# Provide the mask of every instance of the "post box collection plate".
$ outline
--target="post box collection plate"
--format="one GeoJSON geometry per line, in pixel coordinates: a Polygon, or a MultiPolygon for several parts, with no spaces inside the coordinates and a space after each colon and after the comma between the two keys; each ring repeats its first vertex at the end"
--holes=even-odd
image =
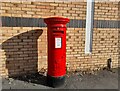
{"type": "Polygon", "coordinates": [[[62,46],[62,38],[60,38],[56,37],[55,40],[55,48],[61,48],[62,46]]]}

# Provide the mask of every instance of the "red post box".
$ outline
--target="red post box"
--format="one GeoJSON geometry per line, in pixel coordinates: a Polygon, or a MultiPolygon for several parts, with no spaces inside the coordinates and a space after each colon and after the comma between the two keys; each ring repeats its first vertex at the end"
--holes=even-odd
{"type": "Polygon", "coordinates": [[[47,78],[47,82],[49,86],[56,87],[62,85],[64,83],[66,71],[66,28],[67,30],[66,25],[69,21],[69,19],[68,18],[58,17],[52,17],[48,18],[44,19],[44,20],[47,25],[48,30],[47,31],[48,47],[48,67],[47,78]]]}

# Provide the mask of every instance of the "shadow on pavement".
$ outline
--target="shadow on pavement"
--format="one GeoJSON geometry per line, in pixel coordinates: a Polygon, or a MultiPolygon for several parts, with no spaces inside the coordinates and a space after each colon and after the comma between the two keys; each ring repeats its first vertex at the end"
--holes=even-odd
{"type": "Polygon", "coordinates": [[[48,86],[47,83],[47,77],[41,74],[37,73],[33,73],[33,74],[24,75],[15,77],[13,77],[13,79],[18,80],[24,81],[30,83],[39,84],[37,85],[41,84],[40,85],[48,86]]]}

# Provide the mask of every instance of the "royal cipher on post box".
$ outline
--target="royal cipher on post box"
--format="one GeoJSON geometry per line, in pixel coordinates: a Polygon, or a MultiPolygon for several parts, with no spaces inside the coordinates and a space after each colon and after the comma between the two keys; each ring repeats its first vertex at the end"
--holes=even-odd
{"type": "Polygon", "coordinates": [[[49,18],[45,18],[44,20],[47,25],[47,32],[48,48],[48,65],[47,80],[48,85],[53,87],[57,87],[63,84],[64,84],[66,71],[66,29],[67,29],[66,25],[69,21],[69,19],[68,18],[58,17],[51,17],[49,18]]]}

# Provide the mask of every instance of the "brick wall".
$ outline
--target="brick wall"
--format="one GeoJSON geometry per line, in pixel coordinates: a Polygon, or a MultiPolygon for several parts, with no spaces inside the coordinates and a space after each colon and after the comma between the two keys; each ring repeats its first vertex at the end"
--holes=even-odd
{"type": "MultiPolygon", "coordinates": [[[[118,49],[120,49],[120,29],[118,29],[118,49]]],[[[118,4],[118,20],[120,20],[120,1],[118,4]]],[[[118,50],[119,52],[118,58],[119,56],[118,60],[118,64],[120,68],[120,63],[119,65],[120,61],[120,50],[118,50]]],[[[120,26],[120,22],[118,25],[120,26]]]]}
{"type": "Polygon", "coordinates": [[[47,30],[44,24],[43,23],[43,18],[49,17],[52,16],[62,16],[67,17],[71,19],[71,21],[68,25],[67,34],[66,39],[67,37],[67,48],[66,46],[67,52],[66,51],[67,59],[67,70],[70,71],[80,70],[83,71],[88,71],[97,70],[106,66],[107,64],[107,60],[112,57],[112,67],[117,67],[118,65],[118,37],[119,31],[118,33],[118,28],[115,27],[117,23],[119,17],[118,14],[118,3],[116,2],[97,2],[95,3],[94,24],[93,35],[93,39],[92,54],[85,54],[84,50],[85,48],[85,30],[86,8],[86,2],[32,2],[0,2],[1,6],[0,12],[2,12],[0,15],[2,17],[3,27],[2,26],[0,30],[2,33],[0,43],[2,47],[0,51],[1,51],[1,59],[2,57],[0,64],[2,67],[0,67],[0,73],[4,76],[11,76],[21,74],[29,73],[39,71],[43,68],[47,69],[47,30]],[[105,26],[108,26],[106,27],[102,27],[104,26],[103,22],[106,22],[105,26]],[[6,21],[4,21],[6,17],[8,17],[6,21]],[[33,19],[33,21],[29,21],[29,19],[33,19]],[[23,21],[19,22],[20,18],[23,21]],[[38,20],[37,22],[37,19],[41,19],[40,21],[38,20]],[[24,20],[27,19],[28,21],[24,20]],[[81,23],[78,22],[81,21],[81,23]],[[12,18],[15,17],[17,18],[12,18]],[[36,24],[38,25],[33,25],[36,24]]]}

